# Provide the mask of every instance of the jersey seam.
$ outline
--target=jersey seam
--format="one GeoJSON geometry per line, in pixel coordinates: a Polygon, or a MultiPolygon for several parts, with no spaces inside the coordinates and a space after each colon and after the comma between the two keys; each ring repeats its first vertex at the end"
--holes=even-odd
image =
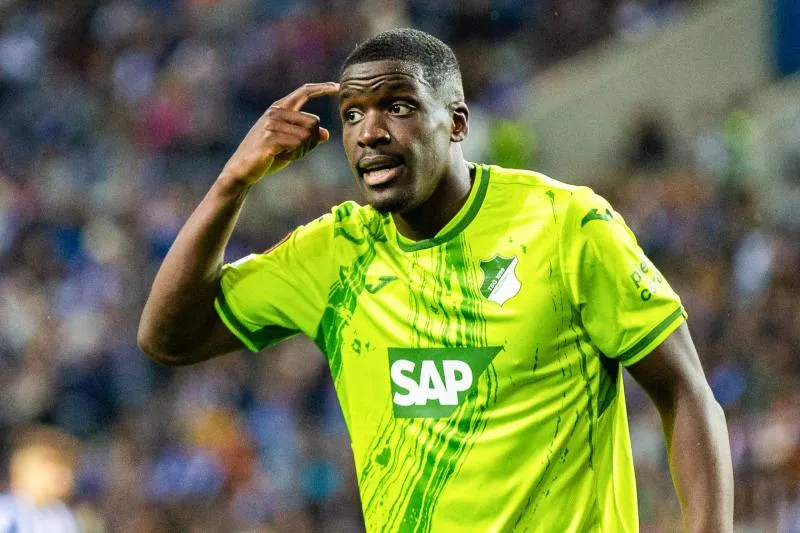
{"type": "Polygon", "coordinates": [[[564,212],[564,215],[560,223],[558,245],[558,257],[561,283],[562,285],[562,290],[566,292],[567,297],[574,311],[580,315],[580,311],[578,306],[578,302],[573,301],[572,295],[570,290],[568,281],[565,278],[566,274],[565,270],[564,253],[563,249],[565,239],[566,221],[569,217],[569,212],[573,202],[575,192],[571,190],[570,200],[570,204],[564,212]]]}
{"type": "MultiPolygon", "coordinates": [[[[571,208],[574,204],[574,196],[577,189],[570,191],[570,203],[564,211],[564,214],[560,223],[558,245],[558,257],[562,290],[566,292],[569,301],[574,313],[577,313],[580,317],[580,311],[578,307],[578,303],[573,300],[569,285],[565,277],[566,275],[563,257],[563,249],[566,230],[571,208]]],[[[599,494],[599,482],[596,469],[592,469],[592,483],[594,491],[594,504],[598,518],[602,517],[602,510],[600,509],[599,494]]],[[[598,424],[600,416],[599,409],[599,388],[598,393],[595,397],[594,419],[590,424],[598,424]]],[[[592,446],[597,450],[597,431],[592,436],[592,446]]]]}

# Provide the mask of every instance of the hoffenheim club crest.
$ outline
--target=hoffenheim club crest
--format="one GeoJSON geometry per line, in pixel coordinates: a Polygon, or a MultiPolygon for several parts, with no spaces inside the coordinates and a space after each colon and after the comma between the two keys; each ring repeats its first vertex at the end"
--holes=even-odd
{"type": "Polygon", "coordinates": [[[481,294],[489,300],[497,303],[502,306],[508,300],[517,294],[521,288],[521,283],[515,273],[515,268],[518,262],[518,257],[507,258],[496,254],[492,259],[480,261],[479,265],[483,272],[484,278],[480,290],[481,294]]]}

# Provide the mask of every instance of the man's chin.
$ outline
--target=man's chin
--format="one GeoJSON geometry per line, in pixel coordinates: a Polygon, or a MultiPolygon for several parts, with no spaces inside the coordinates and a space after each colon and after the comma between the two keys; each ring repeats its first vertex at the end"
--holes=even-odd
{"type": "Polygon", "coordinates": [[[403,206],[399,202],[387,201],[375,201],[371,202],[368,202],[371,207],[377,211],[382,214],[397,213],[403,211],[403,206]]]}
{"type": "Polygon", "coordinates": [[[367,198],[367,203],[378,212],[383,214],[392,213],[402,213],[408,210],[412,199],[403,197],[394,196],[392,197],[377,197],[367,198]]]}

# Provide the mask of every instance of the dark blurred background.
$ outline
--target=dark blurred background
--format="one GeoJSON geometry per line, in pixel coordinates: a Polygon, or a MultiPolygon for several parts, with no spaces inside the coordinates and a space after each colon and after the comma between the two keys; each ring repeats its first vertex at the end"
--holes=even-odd
{"type": "MultiPolygon", "coordinates": [[[[155,272],[180,227],[252,123],[275,100],[304,82],[337,80],[341,62],[357,42],[383,29],[409,25],[431,32],[452,45],[461,60],[472,128],[465,150],[468,159],[541,170],[560,180],[590,185],[611,200],[684,300],[694,338],[715,394],[727,413],[736,475],[736,531],[800,532],[800,78],[800,3],[794,0],[471,0],[467,1],[215,0],[0,1],[0,456],[4,481],[11,431],[34,422],[64,427],[81,441],[77,486],[70,501],[88,532],[348,532],[363,529],[348,439],[323,358],[309,340],[296,338],[258,355],[239,353],[195,367],[171,369],[152,364],[135,346],[138,317],[155,272]]],[[[264,181],[253,192],[226,257],[232,259],[267,248],[288,231],[357,194],[340,145],[335,103],[330,99],[309,105],[335,137],[305,160],[264,181]]],[[[656,413],[634,382],[627,387],[643,532],[677,532],[679,519],[656,413]]]]}

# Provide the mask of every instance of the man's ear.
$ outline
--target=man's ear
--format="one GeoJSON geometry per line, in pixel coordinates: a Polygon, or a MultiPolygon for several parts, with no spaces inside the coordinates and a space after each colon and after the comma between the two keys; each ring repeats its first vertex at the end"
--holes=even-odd
{"type": "Polygon", "coordinates": [[[469,111],[466,103],[460,101],[453,103],[450,107],[452,120],[451,137],[451,142],[462,142],[467,135],[469,127],[468,121],[469,117],[469,111]]]}

